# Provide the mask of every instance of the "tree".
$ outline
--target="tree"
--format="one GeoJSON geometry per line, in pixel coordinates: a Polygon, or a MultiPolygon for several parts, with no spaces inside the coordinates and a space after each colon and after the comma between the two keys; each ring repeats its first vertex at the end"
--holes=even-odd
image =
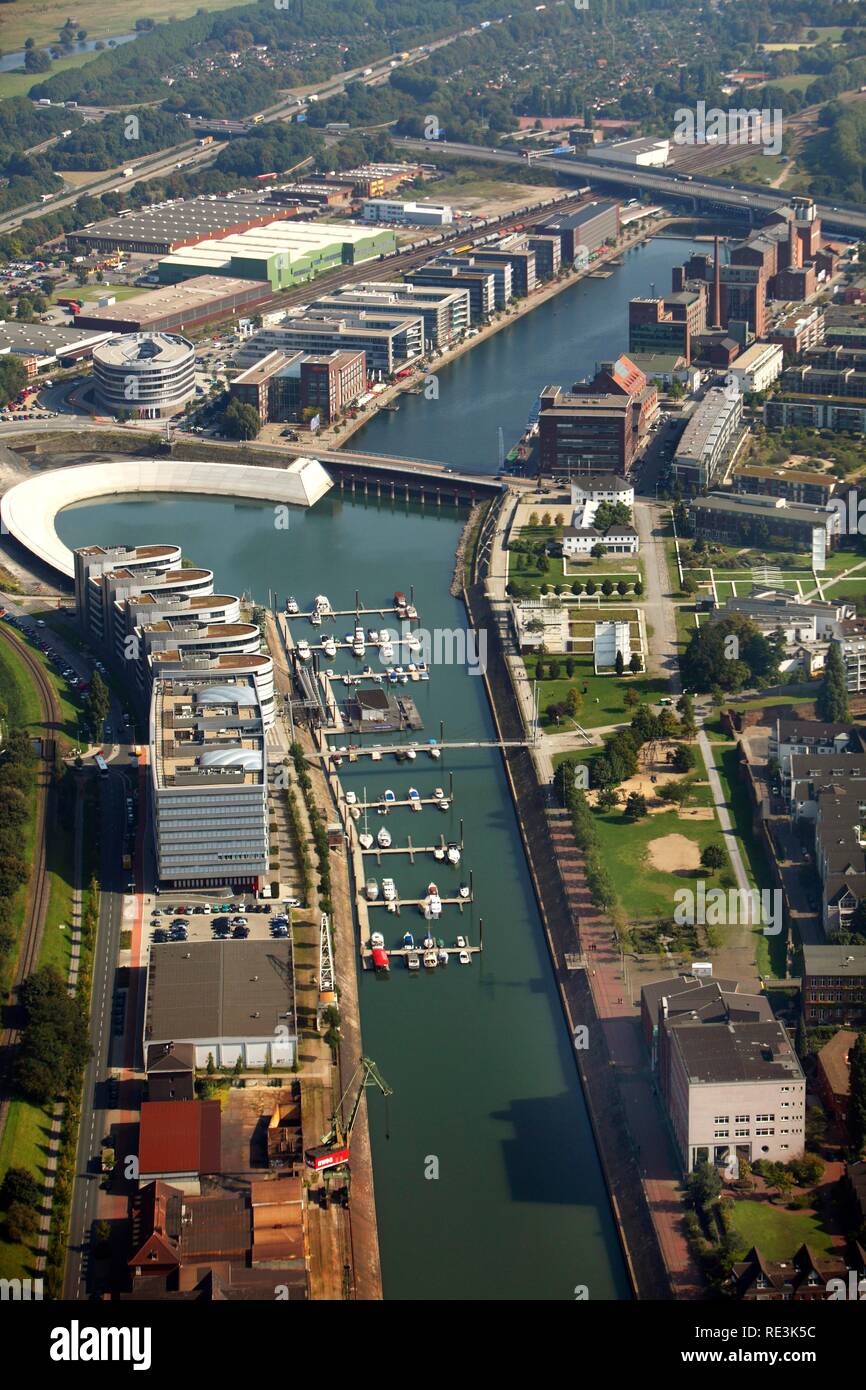
{"type": "Polygon", "coordinates": [[[571,687],[568,692],[566,698],[566,708],[568,713],[571,718],[576,718],[581,706],[581,696],[575,687],[571,687]]]}
{"type": "Polygon", "coordinates": [[[628,585],[625,580],[619,580],[616,587],[620,596],[625,596],[628,591],[628,585]]]}
{"type": "Polygon", "coordinates": [[[539,517],[537,512],[533,511],[530,515],[528,522],[528,526],[531,528],[537,528],[539,525],[539,517]]]}
{"type": "Polygon", "coordinates": [[[692,575],[685,573],[681,583],[681,589],[683,593],[690,596],[695,594],[698,589],[698,583],[692,575]]]}
{"type": "Polygon", "coordinates": [[[643,592],[643,586],[641,578],[637,578],[634,584],[633,589],[635,596],[641,596],[643,592]]]}
{"type": "Polygon", "coordinates": [[[828,649],[821,688],[816,700],[816,713],[819,719],[831,723],[845,723],[850,719],[850,713],[845,670],[838,644],[833,640],[828,649]]]}
{"type": "Polygon", "coordinates": [[[610,578],[606,578],[602,584],[602,593],[608,597],[612,595],[614,591],[614,586],[612,581],[610,578]]]}
{"type": "MultiPolygon", "coordinates": [[[[641,658],[638,652],[634,651],[631,655],[629,665],[630,672],[635,675],[640,673],[642,669],[642,665],[641,658]]],[[[628,692],[634,694],[637,692],[628,692]]]]}
{"type": "Polygon", "coordinates": [[[600,559],[605,557],[607,553],[606,547],[601,542],[597,542],[592,546],[590,554],[592,558],[600,559]]]}
{"type": "Polygon", "coordinates": [[[216,1066],[212,1052],[208,1053],[206,1068],[206,1072],[208,1076],[213,1076],[216,1072],[216,1066]]]}
{"type": "Polygon", "coordinates": [[[41,1201],[42,1191],[40,1184],[34,1176],[26,1169],[16,1167],[12,1167],[7,1170],[0,1192],[0,1205],[7,1210],[14,1203],[18,1203],[35,1208],[41,1201]]]}
{"type": "Polygon", "coordinates": [[[536,664],[535,673],[535,677],[538,682],[543,682],[545,678],[545,666],[543,661],[538,660],[536,664]]]}
{"type": "Polygon", "coordinates": [[[550,660],[549,673],[549,678],[551,681],[555,681],[559,679],[561,670],[559,661],[555,659],[550,660]]]}
{"type": "Polygon", "coordinates": [[[672,763],[675,771],[683,773],[691,771],[696,766],[696,755],[695,751],[691,746],[684,744],[678,744],[674,750],[673,754],[672,763]]]}
{"type": "Polygon", "coordinates": [[[701,851],[700,861],[703,866],[713,872],[720,870],[726,864],[726,856],[722,847],[714,843],[710,843],[701,851]]]}
{"type": "Polygon", "coordinates": [[[24,1245],[36,1234],[39,1224],[39,1217],[34,1209],[19,1202],[15,1202],[8,1209],[6,1215],[6,1239],[15,1244],[24,1245]]]}
{"type": "Polygon", "coordinates": [[[621,650],[617,648],[615,659],[615,671],[617,676],[620,677],[623,675],[625,666],[623,654],[621,650]]]}
{"type": "Polygon", "coordinates": [[[615,788],[607,787],[600,790],[597,795],[596,805],[599,810],[608,811],[613,810],[619,803],[620,795],[615,788]]]}
{"type": "Polygon", "coordinates": [[[260,416],[253,406],[245,402],[240,402],[233,399],[229,404],[223,415],[223,423],[224,431],[231,437],[242,440],[255,439],[261,431],[262,423],[260,416]]]}
{"type": "Polygon", "coordinates": [[[596,593],[597,587],[593,579],[589,579],[586,584],[586,593],[588,596],[592,596],[596,593]]]}
{"type": "Polygon", "coordinates": [[[640,702],[640,695],[636,689],[630,687],[625,691],[624,698],[624,703],[627,708],[634,709],[640,702]]]}
{"type": "Polygon", "coordinates": [[[642,793],[633,792],[628,795],[625,807],[625,815],[628,819],[635,820],[643,818],[647,813],[647,799],[642,793]]]}
{"type": "Polygon", "coordinates": [[[52,65],[50,57],[45,51],[34,47],[26,50],[24,64],[25,71],[30,74],[40,74],[50,71],[52,65]]]}

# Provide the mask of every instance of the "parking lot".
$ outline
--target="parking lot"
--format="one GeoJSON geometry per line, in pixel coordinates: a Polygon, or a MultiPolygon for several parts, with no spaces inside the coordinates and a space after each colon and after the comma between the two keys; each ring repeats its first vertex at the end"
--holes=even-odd
{"type": "Polygon", "coordinates": [[[149,898],[144,908],[144,920],[149,940],[157,945],[163,940],[207,941],[228,938],[265,940],[287,933],[291,907],[281,903],[248,902],[240,898],[210,903],[211,911],[206,913],[204,903],[195,903],[172,896],[171,900],[149,898]],[[184,929],[176,927],[182,921],[184,929]]]}

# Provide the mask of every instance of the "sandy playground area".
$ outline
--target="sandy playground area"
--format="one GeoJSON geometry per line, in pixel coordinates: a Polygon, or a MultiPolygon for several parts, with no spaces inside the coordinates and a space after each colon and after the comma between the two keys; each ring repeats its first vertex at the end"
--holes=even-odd
{"type": "Polygon", "coordinates": [[[700,868],[700,846],[680,834],[673,833],[649,842],[647,850],[651,864],[655,869],[666,872],[690,871],[700,868]]]}

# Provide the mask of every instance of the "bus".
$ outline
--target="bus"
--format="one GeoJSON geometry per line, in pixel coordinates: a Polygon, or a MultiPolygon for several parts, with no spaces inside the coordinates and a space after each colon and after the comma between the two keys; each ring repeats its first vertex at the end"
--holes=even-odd
{"type": "Polygon", "coordinates": [[[107,777],[109,771],[107,763],[105,759],[101,754],[97,754],[94,759],[95,765],[99,773],[103,777],[107,777]]]}

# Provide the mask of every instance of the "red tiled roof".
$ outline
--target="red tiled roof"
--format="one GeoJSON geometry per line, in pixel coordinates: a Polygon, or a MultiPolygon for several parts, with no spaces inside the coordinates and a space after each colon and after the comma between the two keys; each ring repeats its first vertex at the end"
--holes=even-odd
{"type": "Polygon", "coordinates": [[[139,1146],[140,1174],[215,1173],[220,1171],[221,1114],[219,1101],[151,1101],[142,1103],[139,1146]]]}

